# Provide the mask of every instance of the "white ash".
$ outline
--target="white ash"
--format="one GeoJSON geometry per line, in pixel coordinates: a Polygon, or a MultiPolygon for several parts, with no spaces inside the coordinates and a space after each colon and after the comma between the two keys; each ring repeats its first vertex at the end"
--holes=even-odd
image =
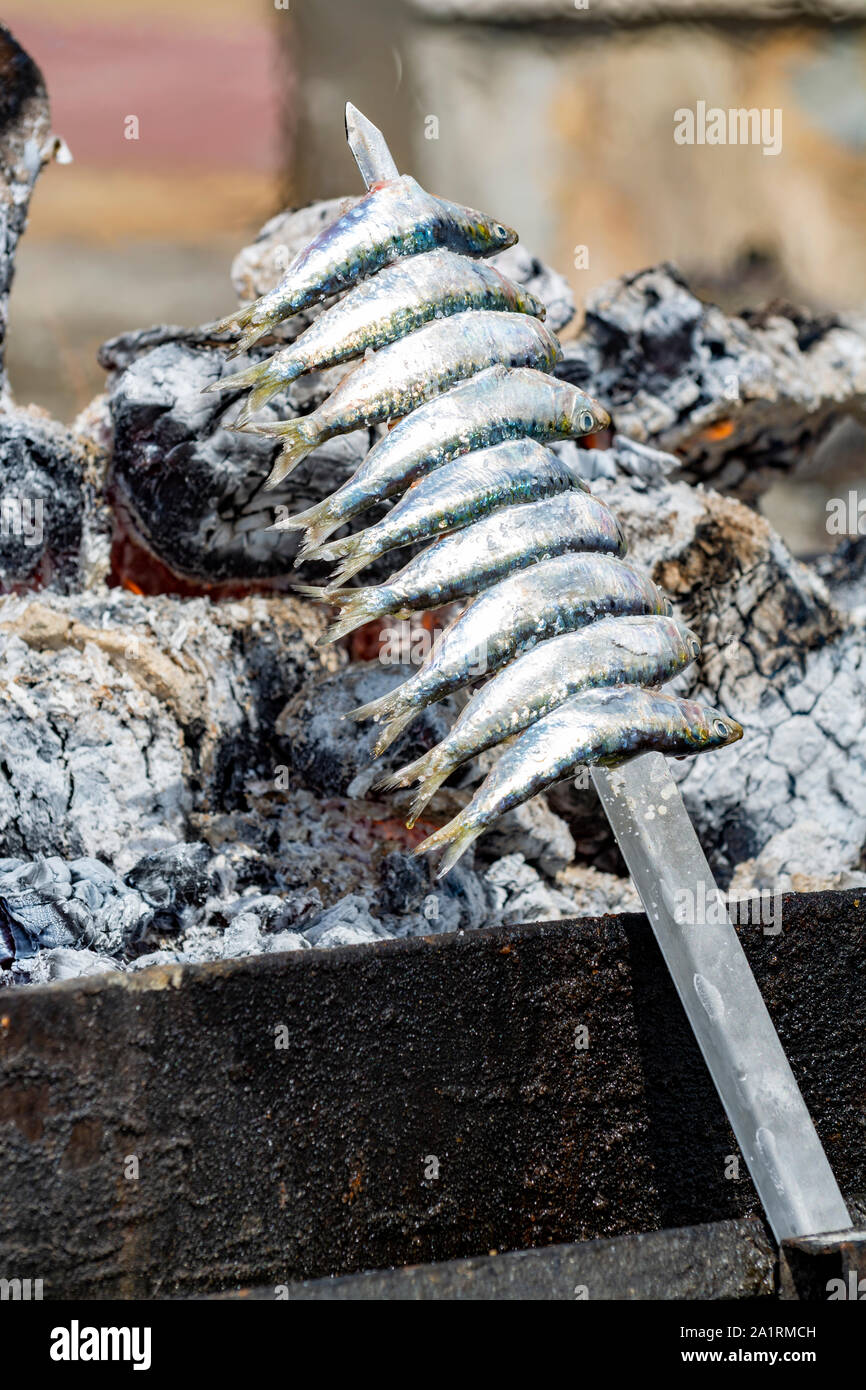
{"type": "MultiPolygon", "coordinates": [[[[399,822],[400,798],[376,795],[368,764],[372,734],[337,717],[401,677],[398,669],[346,667],[346,653],[314,646],[325,625],[319,609],[287,597],[230,602],[141,596],[105,587],[111,520],[104,470],[111,455],[111,489],[122,522],[171,573],[210,585],[289,581],[296,537],[266,530],[280,505],[294,511],[331,491],[353,470],[377,433],[365,431],[329,442],[275,494],[260,489],[277,445],[229,431],[239,402],[201,395],[201,387],[244,363],[225,363],[228,337],[205,328],[144,328],[103,347],[108,387],[67,432],[37,412],[14,411],[4,382],[0,449],[15,486],[40,489],[56,501],[39,550],[15,543],[0,555],[0,585],[41,584],[0,602],[0,951],[2,984],[43,983],[96,972],[330,947],[635,907],[637,898],[626,876],[605,871],[618,862],[594,794],[567,783],[511,815],[440,883],[399,822]]],[[[784,310],[733,318],[699,302],[673,269],[662,267],[618,280],[595,295],[580,336],[567,345],[561,372],[612,406],[619,433],[608,450],[582,451],[582,471],[623,520],[634,560],[650,569],[706,643],[701,667],[677,681],[742,719],[748,737],[720,754],[674,765],[699,832],[721,877],[736,884],[808,883],[816,852],[835,883],[859,883],[866,838],[863,547],[852,542],[816,572],[797,564],[768,526],[738,502],[686,485],[684,474],[753,497],[780,471],[797,469],[842,415],[863,413],[866,343],[861,324],[784,310]]],[[[287,256],[341,210],[335,202],[275,218],[234,266],[237,291],[247,299],[275,284],[287,256]]],[[[565,282],[518,247],[498,260],[547,302],[551,326],[564,327],[573,309],[565,282]]],[[[0,339],[15,246],[38,164],[31,163],[18,201],[0,203],[0,339]]],[[[381,763],[393,767],[440,738],[454,707],[426,710],[381,763]]],[[[7,190],[33,126],[48,119],[43,92],[35,86],[22,108],[24,127],[0,153],[7,190]]],[[[312,410],[336,377],[310,376],[267,407],[273,414],[312,410]]],[[[444,820],[484,772],[480,761],[437,793],[429,812],[444,820]]],[[[280,333],[296,333],[308,319],[301,315],[280,333]]]]}
{"type": "MultiPolygon", "coordinates": [[[[745,728],[745,739],[715,755],[670,764],[714,869],[725,882],[740,862],[754,858],[774,835],[805,819],[819,822],[829,839],[833,869],[857,871],[866,850],[866,650],[864,614],[841,608],[814,569],[796,561],[767,522],[737,500],[666,478],[639,489],[627,478],[611,483],[600,481],[595,490],[618,514],[630,543],[631,558],[649,569],[705,644],[701,659],[667,688],[695,695],[737,718],[745,728]]],[[[552,802],[562,814],[561,796],[552,802]]]]}
{"type": "Polygon", "coordinates": [[[7,698],[0,705],[0,744],[16,751],[0,763],[0,841],[7,854],[100,857],[122,873],[144,855],[188,837],[196,810],[238,805],[248,777],[270,775],[282,760],[273,727],[279,711],[312,670],[326,674],[342,657],[332,649],[320,651],[313,645],[325,622],[312,606],[289,599],[254,598],[217,606],[204,599],[142,598],[115,588],[69,598],[46,592],[0,600],[0,677],[7,698]]]}
{"type": "Polygon", "coordinates": [[[730,884],[730,893],[734,895],[768,891],[775,893],[833,891],[866,887],[866,872],[830,868],[836,858],[833,838],[821,824],[813,820],[801,820],[773,836],[763,847],[759,855],[738,865],[730,884]]]}
{"type": "Polygon", "coordinates": [[[622,277],[599,288],[588,299],[585,322],[578,336],[564,345],[564,357],[555,372],[603,400],[619,433],[676,453],[679,473],[691,481],[703,480],[748,499],[755,498],[783,474],[805,469],[828,434],[846,415],[861,419],[866,413],[866,342],[862,322],[832,316],[816,317],[789,305],[732,316],[697,299],[674,266],[664,265],[622,277]]]}

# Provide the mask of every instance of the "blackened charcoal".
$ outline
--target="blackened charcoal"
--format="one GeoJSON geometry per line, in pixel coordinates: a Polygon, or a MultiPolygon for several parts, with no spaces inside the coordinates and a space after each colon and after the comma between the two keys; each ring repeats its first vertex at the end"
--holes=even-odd
{"type": "Polygon", "coordinates": [[[775,306],[761,315],[731,316],[697,298],[674,266],[662,265],[609,282],[589,295],[584,326],[576,338],[566,343],[556,374],[579,385],[608,406],[618,433],[677,455],[680,477],[708,484],[753,500],[784,475],[806,468],[829,433],[847,416],[862,418],[866,409],[866,341],[862,321],[818,318],[786,306],[775,306]]]}
{"type": "Polygon", "coordinates": [[[281,713],[277,730],[285,740],[292,767],[306,785],[321,795],[364,796],[378,777],[421,755],[444,737],[456,716],[456,707],[450,699],[424,709],[384,755],[374,762],[372,750],[381,730],[369,721],[359,723],[345,717],[354,709],[388,692],[411,675],[414,668],[372,662],[353,665],[309,686],[295,697],[281,713]]]}
{"type": "Polygon", "coordinates": [[[207,846],[201,843],[181,843],[140,859],[126,876],[127,883],[141,893],[152,907],[162,909],[194,905],[202,900],[209,886],[209,867],[212,856],[207,846]]]}

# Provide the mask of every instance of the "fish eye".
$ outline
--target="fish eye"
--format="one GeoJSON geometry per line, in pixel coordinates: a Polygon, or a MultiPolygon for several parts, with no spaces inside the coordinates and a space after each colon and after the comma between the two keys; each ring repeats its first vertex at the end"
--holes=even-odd
{"type": "Polygon", "coordinates": [[[500,224],[494,224],[493,229],[495,236],[502,238],[507,238],[508,233],[505,227],[500,224]]]}
{"type": "Polygon", "coordinates": [[[701,645],[699,641],[695,636],[688,639],[688,650],[692,657],[695,658],[700,654],[701,649],[701,645]]]}
{"type": "Polygon", "coordinates": [[[578,418],[578,427],[583,433],[588,433],[593,430],[595,422],[592,413],[588,410],[582,410],[578,418]]]}
{"type": "Polygon", "coordinates": [[[719,737],[727,737],[730,732],[729,727],[725,721],[720,718],[716,718],[713,726],[716,733],[719,737]]]}

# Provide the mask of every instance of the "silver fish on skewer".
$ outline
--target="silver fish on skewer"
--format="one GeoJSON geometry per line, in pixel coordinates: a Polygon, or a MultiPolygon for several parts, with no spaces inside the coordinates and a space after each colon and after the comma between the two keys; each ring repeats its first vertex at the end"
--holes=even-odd
{"type": "Polygon", "coordinates": [[[531,726],[507,747],[466,808],[416,848],[416,855],[445,847],[437,877],[445,875],[482,831],[500,816],[573,773],[579,766],[591,764],[613,765],[653,749],[679,758],[728,745],[743,737],[741,725],[711,708],[670,695],[629,686],[616,686],[576,694],[531,726]]]}
{"type": "Polygon", "coordinates": [[[670,604],[649,577],[613,556],[594,554],[567,554],[534,564],[480,594],[439,636],[423,666],[396,689],[350,713],[354,720],[371,719],[388,724],[375,746],[376,755],[384,751],[425,706],[483,676],[493,673],[516,655],[559,633],[575,630],[603,616],[614,614],[670,614],[670,604]]]}
{"type": "MultiPolygon", "coordinates": [[[[577,488],[588,493],[588,487],[568,461],[531,439],[515,439],[461,456],[414,483],[384,518],[372,526],[326,544],[308,557],[320,561],[341,561],[333,580],[341,584],[388,551],[466,527],[503,507],[527,504],[577,488]]],[[[280,521],[274,529],[282,529],[286,524],[280,521]]]]}
{"type": "Polygon", "coordinates": [[[398,259],[443,247],[467,255],[488,256],[516,243],[517,233],[480,212],[430,195],[409,175],[373,185],[359,201],[320,233],[291,263],[279,285],[250,305],[239,308],[215,325],[217,331],[239,330],[241,337],[231,357],[245,350],[264,333],[283,320],[350,287],[398,259]]]}
{"type": "Polygon", "coordinates": [[[340,617],[319,640],[319,646],[343,637],[366,622],[388,615],[407,616],[410,612],[440,607],[453,601],[480,593],[507,575],[566,552],[596,552],[622,556],[627,548],[624,536],[610,509],[601,501],[575,489],[528,505],[508,508],[441,539],[417,555],[383,584],[360,589],[337,589],[298,585],[299,592],[342,606],[340,617]]]}
{"type": "Polygon", "coordinates": [[[606,428],[611,419],[600,405],[573,385],[532,369],[494,366],[429,402],[402,419],[371,450],[352,478],[317,505],[286,519],[285,529],[307,529],[307,537],[301,553],[306,557],[339,526],[374,503],[390,497],[419,478],[460,455],[506,440],[524,436],[538,440],[574,438],[606,428]]]}
{"type": "Polygon", "coordinates": [[[250,395],[239,424],[279,391],[306,372],[325,370],[400,339],[429,322],[472,310],[493,310],[523,313],[544,319],[546,308],[527,288],[512,281],[493,265],[442,249],[398,261],[357,285],[318,318],[296,340],[266,360],[205,387],[209,393],[250,388],[250,395]]]}
{"type": "Polygon", "coordinates": [[[558,341],[542,322],[528,315],[470,310],[462,316],[460,334],[455,334],[449,319],[437,320],[385,347],[351,371],[316,411],[296,419],[246,426],[250,431],[284,440],[282,452],[265,485],[273,489],[306,456],[330,437],[411,414],[417,407],[499,362],[518,368],[551,369],[562,355],[558,341]]]}
{"type": "Polygon", "coordinates": [[[523,731],[572,696],[587,688],[612,685],[653,686],[663,684],[688,666],[700,655],[700,642],[696,634],[672,616],[625,616],[602,618],[587,627],[549,639],[513,661],[486,683],[464,708],[445,739],[411,763],[378,782],[380,789],[405,787],[417,780],[422,783],[415,796],[407,823],[413,825],[436,791],[454,770],[468,760],[523,731]]]}

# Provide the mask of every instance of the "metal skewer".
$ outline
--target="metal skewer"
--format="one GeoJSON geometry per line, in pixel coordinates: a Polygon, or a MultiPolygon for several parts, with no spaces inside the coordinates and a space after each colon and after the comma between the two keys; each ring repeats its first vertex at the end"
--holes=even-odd
{"type": "MultiPolygon", "coordinates": [[[[850,1229],[851,1219],[776,1032],[665,758],[650,752],[614,770],[592,768],[593,781],[629,869],[777,1241],[850,1229]],[[713,910],[683,915],[678,909],[682,902],[707,905],[713,910]]],[[[350,103],[346,106],[347,141],[367,186],[399,175],[382,133],[350,103]]]]}

